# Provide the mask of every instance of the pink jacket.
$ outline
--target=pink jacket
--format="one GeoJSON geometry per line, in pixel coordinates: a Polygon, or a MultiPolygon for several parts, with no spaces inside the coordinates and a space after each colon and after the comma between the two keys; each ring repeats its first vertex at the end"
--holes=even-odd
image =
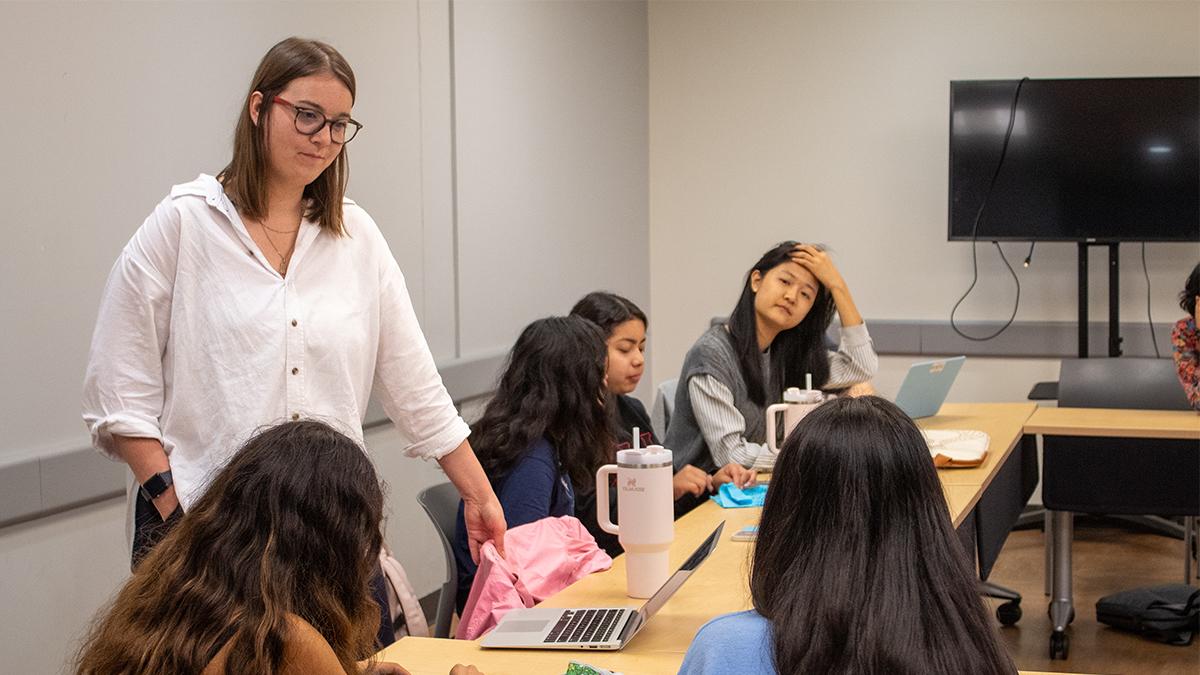
{"type": "Polygon", "coordinates": [[[531,607],[589,574],[611,568],[612,559],[597,546],[594,539],[578,519],[570,516],[546,518],[508,530],[504,539],[506,558],[500,557],[493,543],[489,541],[481,547],[479,566],[457,628],[456,639],[476,640],[495,626],[503,615],[513,608],[531,607]]]}

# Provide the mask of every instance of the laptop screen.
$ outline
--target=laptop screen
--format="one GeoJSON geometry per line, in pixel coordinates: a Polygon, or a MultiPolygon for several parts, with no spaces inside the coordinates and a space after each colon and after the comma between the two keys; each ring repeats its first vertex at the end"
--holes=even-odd
{"type": "MultiPolygon", "coordinates": [[[[716,546],[724,526],[723,522],[716,528],[681,566],[639,610],[639,619],[643,622],[649,619],[667,602],[691,575],[709,556],[716,546]]],[[[640,623],[631,620],[628,624],[640,623]]]]}

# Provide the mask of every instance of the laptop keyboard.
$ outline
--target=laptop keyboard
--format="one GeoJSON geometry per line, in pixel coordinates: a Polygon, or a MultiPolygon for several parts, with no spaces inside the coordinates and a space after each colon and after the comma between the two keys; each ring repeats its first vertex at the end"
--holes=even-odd
{"type": "Polygon", "coordinates": [[[625,611],[621,609],[582,609],[578,610],[565,610],[560,619],[542,642],[547,643],[571,643],[604,642],[608,641],[615,629],[617,621],[625,611]]]}

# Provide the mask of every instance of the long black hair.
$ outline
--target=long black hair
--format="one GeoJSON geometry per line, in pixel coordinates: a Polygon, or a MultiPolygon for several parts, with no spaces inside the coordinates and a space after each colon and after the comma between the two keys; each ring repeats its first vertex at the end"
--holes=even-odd
{"type": "Polygon", "coordinates": [[[583,317],[599,326],[607,339],[618,325],[634,319],[641,321],[643,325],[648,328],[648,320],[646,315],[635,303],[617,294],[601,291],[596,291],[587,294],[572,307],[570,315],[583,317]]]}
{"type": "Polygon", "coordinates": [[[741,295],[729,319],[728,331],[750,399],[761,406],[766,404],[768,395],[774,399],[787,387],[804,385],[806,373],[811,374],[814,386],[820,388],[829,378],[829,359],[824,340],[825,332],[831,322],[835,308],[830,291],[817,280],[816,296],[808,313],[796,327],[780,332],[771,344],[771,382],[764,382],[756,327],[755,294],[751,286],[751,279],[755,270],[764,276],[772,269],[791,260],[790,253],[799,243],[793,241],[784,241],[766,252],[747,273],[741,295]]]}
{"type": "Polygon", "coordinates": [[[532,442],[544,437],[555,449],[562,469],[578,489],[587,492],[594,488],[594,472],[610,458],[612,445],[604,403],[607,350],[604,336],[598,326],[580,317],[550,317],[535,321],[524,329],[512,349],[495,393],[474,429],[472,444],[484,469],[492,479],[505,475],[528,450],[532,442]]]}
{"type": "Polygon", "coordinates": [[[1196,299],[1200,294],[1200,264],[1197,264],[1192,270],[1185,283],[1185,287],[1179,296],[1179,303],[1181,308],[1190,315],[1195,317],[1196,313],[1196,299]]]}
{"type": "Polygon", "coordinates": [[[1000,643],[977,591],[973,570],[953,530],[945,499],[924,439],[912,421],[892,403],[871,396],[835,399],[806,416],[784,442],[766,500],[753,557],[750,585],[755,609],[772,624],[774,662],[778,673],[1015,673],[1015,668],[1000,643]]]}
{"type": "Polygon", "coordinates": [[[78,673],[126,673],[201,672],[227,643],[230,647],[224,673],[272,673],[281,670],[289,636],[289,613],[309,623],[325,638],[346,672],[357,672],[356,661],[372,654],[380,617],[369,587],[382,542],[383,493],[370,459],[356,442],[319,421],[296,421],[269,428],[249,440],[224,467],[178,526],[147,556],[96,623],[80,651],[76,664],[78,673]]]}

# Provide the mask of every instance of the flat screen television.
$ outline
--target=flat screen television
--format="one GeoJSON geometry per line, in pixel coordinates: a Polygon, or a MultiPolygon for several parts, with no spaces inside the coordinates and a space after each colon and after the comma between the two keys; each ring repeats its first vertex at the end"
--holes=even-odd
{"type": "Polygon", "coordinates": [[[949,240],[972,240],[1123,242],[1200,241],[1200,77],[1085,79],[1027,79],[1020,88],[1006,155],[989,197],[987,192],[1001,153],[1019,80],[951,81],[949,161],[949,240]],[[986,196],[987,203],[974,234],[976,216],[986,196]]]}

